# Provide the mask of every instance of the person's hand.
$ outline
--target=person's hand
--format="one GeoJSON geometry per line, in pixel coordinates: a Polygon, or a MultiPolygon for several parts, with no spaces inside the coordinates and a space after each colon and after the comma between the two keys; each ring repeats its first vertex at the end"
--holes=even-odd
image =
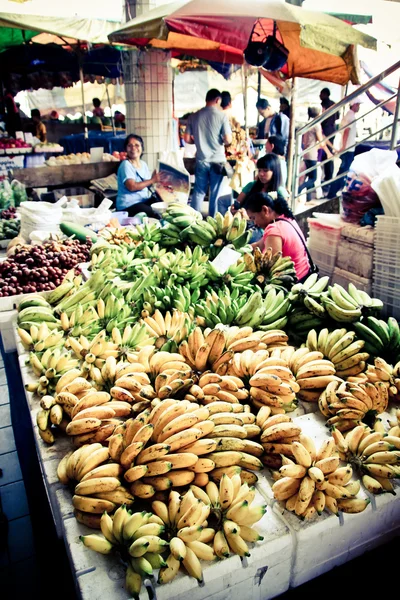
{"type": "Polygon", "coordinates": [[[236,210],[234,204],[232,204],[230,208],[231,213],[234,215],[237,213],[237,208],[236,210]]]}
{"type": "Polygon", "coordinates": [[[153,184],[158,183],[160,179],[159,174],[155,169],[152,174],[151,180],[150,180],[152,185],[153,184]]]}

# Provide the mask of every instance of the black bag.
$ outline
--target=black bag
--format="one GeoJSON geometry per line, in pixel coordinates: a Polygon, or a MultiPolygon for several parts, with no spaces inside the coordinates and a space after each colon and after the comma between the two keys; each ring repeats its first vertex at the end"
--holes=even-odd
{"type": "Polygon", "coordinates": [[[224,162],[226,163],[211,163],[211,167],[213,171],[217,174],[224,176],[226,176],[230,179],[232,178],[234,171],[232,167],[228,161],[224,162]]]}
{"type": "Polygon", "coordinates": [[[285,219],[279,219],[279,218],[274,220],[277,221],[283,221],[288,223],[291,225],[298,235],[303,245],[307,255],[310,267],[309,271],[308,272],[300,281],[300,283],[304,282],[309,276],[310,275],[314,273],[319,273],[319,267],[313,261],[306,244],[303,238],[300,234],[299,232],[293,224],[289,221],[285,219]]]}

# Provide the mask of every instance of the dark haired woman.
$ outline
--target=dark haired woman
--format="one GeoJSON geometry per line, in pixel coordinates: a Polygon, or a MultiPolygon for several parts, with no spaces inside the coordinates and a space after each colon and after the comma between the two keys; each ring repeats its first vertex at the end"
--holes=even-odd
{"type": "Polygon", "coordinates": [[[282,184],[282,175],[280,161],[277,155],[273,154],[266,154],[258,160],[256,164],[258,172],[256,180],[244,186],[233,206],[234,210],[241,208],[248,197],[256,193],[261,192],[267,193],[272,192],[279,192],[282,197],[288,197],[288,193],[282,184]]]}
{"type": "Polygon", "coordinates": [[[304,237],[294,218],[294,216],[288,205],[286,200],[278,193],[267,194],[262,192],[250,195],[243,205],[250,219],[254,222],[257,227],[264,229],[264,235],[259,241],[254,243],[252,247],[257,247],[264,252],[266,248],[271,247],[274,253],[281,251],[283,257],[290,256],[294,264],[297,276],[300,281],[306,277],[310,272],[310,265],[304,237]]]}
{"type": "Polygon", "coordinates": [[[144,212],[150,217],[159,218],[151,208],[151,204],[156,200],[151,201],[150,196],[149,187],[158,182],[158,176],[155,170],[151,176],[148,166],[141,158],[144,151],[144,146],[142,138],[137,135],[131,134],[127,136],[124,144],[124,148],[127,153],[127,159],[120,164],[118,171],[118,192],[116,204],[117,210],[128,210],[129,216],[133,216],[140,212],[144,212]]]}

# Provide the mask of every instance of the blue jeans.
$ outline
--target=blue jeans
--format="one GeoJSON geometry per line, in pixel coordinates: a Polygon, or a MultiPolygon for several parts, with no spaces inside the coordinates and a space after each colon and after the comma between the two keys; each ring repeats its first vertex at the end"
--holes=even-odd
{"type": "Polygon", "coordinates": [[[217,211],[217,204],[220,188],[224,175],[217,173],[212,163],[201,161],[196,161],[194,189],[191,200],[191,207],[200,212],[201,212],[203,201],[208,188],[210,189],[209,194],[209,215],[214,217],[217,211]]]}
{"type": "MultiPolygon", "coordinates": [[[[317,160],[311,160],[305,159],[304,162],[307,170],[313,167],[313,170],[309,171],[305,176],[305,180],[299,188],[299,193],[304,189],[309,190],[315,188],[315,184],[317,177],[317,169],[315,168],[317,164],[317,160]]],[[[307,192],[307,201],[312,200],[312,194],[307,192]]]]}
{"type": "Polygon", "coordinates": [[[218,212],[222,214],[223,216],[229,210],[232,204],[232,194],[221,196],[218,199],[218,212]]]}
{"type": "MultiPolygon", "coordinates": [[[[341,159],[341,164],[337,176],[348,171],[354,158],[354,151],[349,151],[342,154],[341,159]]],[[[329,188],[328,198],[335,198],[340,190],[345,186],[346,177],[341,177],[332,183],[329,188]]]]}

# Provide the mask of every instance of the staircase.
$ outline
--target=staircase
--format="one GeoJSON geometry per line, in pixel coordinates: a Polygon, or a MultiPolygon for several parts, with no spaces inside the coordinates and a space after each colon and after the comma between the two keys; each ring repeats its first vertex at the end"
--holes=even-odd
{"type": "MultiPolygon", "coordinates": [[[[363,120],[369,115],[379,116],[382,108],[389,106],[392,112],[382,128],[365,131],[364,136],[358,135],[354,144],[342,151],[336,151],[334,156],[336,165],[333,176],[330,180],[316,183],[314,187],[307,189],[308,193],[321,197],[325,195],[332,196],[328,191],[332,183],[338,182],[332,189],[338,192],[344,185],[348,169],[343,171],[338,175],[338,167],[343,161],[336,160],[341,158],[344,154],[349,152],[357,154],[357,148],[369,141],[378,141],[380,146],[386,149],[397,150],[400,146],[398,138],[398,125],[400,114],[400,86],[388,96],[359,117],[356,113],[356,123],[363,120]]],[[[299,193],[300,180],[316,167],[306,168],[303,157],[312,148],[320,147],[321,141],[310,148],[303,150],[302,145],[302,138],[305,133],[330,116],[338,112],[343,116],[356,101],[365,96],[372,87],[378,84],[382,84],[385,90],[391,89],[384,80],[394,73],[400,74],[400,60],[397,63],[386,69],[324,112],[301,128],[296,131],[295,136],[293,164],[291,179],[291,205],[294,213],[300,213],[304,208],[299,200],[306,190],[299,193]]],[[[325,138],[324,141],[343,134],[346,125],[325,138]]],[[[318,163],[316,168],[322,167],[332,159],[329,158],[318,163]]],[[[339,193],[335,193],[332,197],[336,197],[339,193]]]]}

